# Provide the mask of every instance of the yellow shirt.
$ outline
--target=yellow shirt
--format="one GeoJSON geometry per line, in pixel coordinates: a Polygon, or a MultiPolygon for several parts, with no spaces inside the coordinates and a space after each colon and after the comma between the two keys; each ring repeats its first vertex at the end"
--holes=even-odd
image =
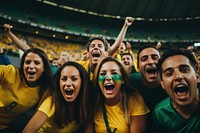
{"type": "Polygon", "coordinates": [[[78,130],[80,126],[79,124],[75,123],[75,121],[72,122],[63,128],[62,129],[58,128],[53,125],[53,115],[55,112],[55,106],[54,104],[51,109],[51,105],[52,97],[48,97],[41,105],[38,110],[42,111],[44,113],[49,117],[46,123],[39,129],[38,133],[69,133],[74,132],[78,130]]]}
{"type": "MultiPolygon", "coordinates": [[[[117,128],[116,132],[121,133],[129,133],[129,124],[126,122],[124,113],[122,110],[122,104],[120,101],[118,104],[113,106],[109,106],[105,104],[107,118],[112,132],[113,130],[114,132],[114,128],[117,128]]],[[[137,104],[132,97],[129,102],[130,113],[130,116],[134,116],[143,115],[149,113],[149,110],[145,104],[142,97],[139,94],[137,97],[138,99],[137,104]]],[[[96,133],[105,133],[107,132],[106,127],[105,121],[104,120],[102,112],[101,114],[99,113],[95,118],[94,123],[95,121],[95,129],[96,133]]]]}
{"type": "Polygon", "coordinates": [[[27,86],[24,80],[20,78],[19,69],[11,65],[3,66],[5,65],[0,65],[0,129],[3,129],[8,127],[8,123],[15,119],[18,116],[27,111],[32,107],[36,105],[39,101],[39,86],[35,87],[31,87],[27,86]]]}
{"type": "Polygon", "coordinates": [[[90,66],[89,61],[89,60],[85,61],[75,61],[78,63],[82,65],[88,73],[90,73],[89,77],[90,75],[90,82],[93,78],[93,73],[89,68],[89,64],[90,66]]]}

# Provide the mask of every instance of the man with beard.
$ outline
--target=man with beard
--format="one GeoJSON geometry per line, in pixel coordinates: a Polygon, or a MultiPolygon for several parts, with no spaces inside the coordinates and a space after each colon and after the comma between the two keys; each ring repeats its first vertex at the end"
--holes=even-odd
{"type": "Polygon", "coordinates": [[[157,67],[160,73],[161,80],[161,84],[169,96],[169,97],[164,100],[157,105],[154,109],[153,116],[155,124],[155,132],[159,132],[163,133],[167,132],[176,133],[195,133],[199,132],[200,126],[200,106],[199,102],[200,98],[198,85],[200,81],[199,76],[197,72],[198,68],[197,62],[192,52],[188,50],[183,50],[176,49],[170,50],[165,52],[162,56],[158,63],[157,67]]]}
{"type": "Polygon", "coordinates": [[[152,131],[152,121],[153,121],[152,117],[152,113],[154,106],[162,100],[166,98],[167,96],[166,92],[163,89],[160,83],[160,79],[156,65],[160,57],[160,55],[159,51],[155,46],[151,45],[144,45],[139,48],[137,55],[137,65],[139,72],[139,73],[130,74],[129,79],[133,86],[137,88],[143,97],[146,104],[149,109],[150,109],[151,113],[150,112],[148,117],[147,124],[147,133],[151,133],[152,131]]]}

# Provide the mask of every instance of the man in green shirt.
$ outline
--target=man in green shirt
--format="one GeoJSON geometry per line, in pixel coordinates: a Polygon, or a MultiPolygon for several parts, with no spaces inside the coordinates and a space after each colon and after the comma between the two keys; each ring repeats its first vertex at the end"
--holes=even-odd
{"type": "Polygon", "coordinates": [[[153,121],[152,117],[152,113],[153,109],[157,103],[158,103],[167,97],[167,94],[163,89],[160,83],[160,79],[156,65],[160,57],[160,55],[159,51],[155,46],[151,45],[142,45],[138,51],[137,56],[137,65],[139,72],[140,73],[134,73],[129,75],[130,83],[136,88],[137,88],[143,97],[145,102],[147,106],[150,110],[151,112],[148,116],[147,123],[147,133],[151,133],[152,131],[152,121],[153,121]]]}
{"type": "Polygon", "coordinates": [[[163,132],[180,133],[195,133],[199,132],[200,126],[200,106],[199,101],[200,97],[199,93],[198,84],[200,80],[198,73],[197,75],[198,66],[194,55],[190,51],[186,50],[169,50],[164,53],[158,63],[157,67],[160,73],[161,80],[161,84],[165,91],[168,93],[169,97],[161,102],[155,107],[153,115],[155,128],[155,132],[160,132],[165,133],[163,132]]]}

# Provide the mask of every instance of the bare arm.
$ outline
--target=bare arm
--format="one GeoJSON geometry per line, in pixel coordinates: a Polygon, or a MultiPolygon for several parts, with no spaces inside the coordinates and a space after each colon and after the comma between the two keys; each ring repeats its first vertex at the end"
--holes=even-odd
{"type": "Polygon", "coordinates": [[[35,133],[41,128],[48,118],[48,116],[44,113],[38,110],[31,119],[26,126],[23,131],[23,133],[35,133]]]}
{"type": "Polygon", "coordinates": [[[91,123],[89,124],[84,126],[84,133],[95,133],[94,124],[95,123],[91,123]]]}
{"type": "Polygon", "coordinates": [[[109,55],[113,55],[118,49],[123,41],[126,34],[128,28],[134,21],[132,17],[126,17],[124,24],[117,38],[114,43],[110,48],[110,50],[109,55]]]}
{"type": "Polygon", "coordinates": [[[12,26],[8,24],[4,24],[3,26],[5,31],[7,34],[17,47],[23,51],[25,51],[31,47],[25,43],[18,38],[18,37],[14,35],[11,31],[12,26]]]}
{"type": "Polygon", "coordinates": [[[146,115],[141,115],[139,116],[133,116],[129,119],[131,119],[130,122],[131,120],[130,125],[130,133],[145,133],[146,131],[146,115]]]}

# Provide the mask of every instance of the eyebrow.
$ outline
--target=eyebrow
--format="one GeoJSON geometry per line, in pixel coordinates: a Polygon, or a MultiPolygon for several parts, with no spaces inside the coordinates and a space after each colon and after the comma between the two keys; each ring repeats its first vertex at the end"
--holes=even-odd
{"type": "Polygon", "coordinates": [[[163,71],[164,74],[165,72],[173,69],[170,67],[168,68],[164,70],[163,71]]]}

